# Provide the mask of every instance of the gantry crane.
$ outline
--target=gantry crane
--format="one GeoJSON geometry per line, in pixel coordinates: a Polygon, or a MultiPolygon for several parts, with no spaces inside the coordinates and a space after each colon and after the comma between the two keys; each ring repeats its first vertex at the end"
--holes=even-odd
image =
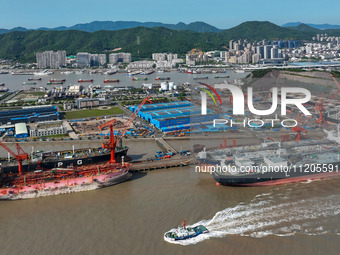
{"type": "Polygon", "coordinates": [[[18,162],[18,169],[20,176],[23,172],[22,167],[22,161],[28,159],[28,154],[23,151],[23,150],[18,143],[16,145],[17,153],[15,153],[3,143],[0,140],[0,146],[1,146],[14,157],[15,157],[18,162]]]}
{"type": "Polygon", "coordinates": [[[308,134],[307,130],[299,126],[294,126],[296,127],[292,127],[292,131],[296,133],[297,133],[297,137],[296,137],[295,141],[300,141],[301,139],[301,133],[304,132],[307,137],[307,132],[308,134]]]}
{"type": "Polygon", "coordinates": [[[329,99],[327,103],[325,103],[323,102],[324,98],[323,97],[315,104],[315,108],[318,112],[319,110],[319,118],[315,121],[320,124],[325,123],[326,123],[326,120],[324,119],[323,112],[326,106],[339,94],[340,90],[340,85],[333,75],[331,74],[330,74],[335,83],[336,84],[338,89],[336,93],[329,99]]]}
{"type": "Polygon", "coordinates": [[[147,102],[153,103],[149,100],[153,95],[152,94],[145,98],[144,98],[140,105],[134,110],[131,116],[129,121],[127,123],[123,128],[121,132],[119,132],[117,132],[117,137],[115,138],[113,131],[113,124],[117,121],[114,119],[103,124],[97,127],[101,130],[103,130],[101,129],[107,126],[110,126],[110,139],[109,141],[102,144],[102,147],[106,149],[110,149],[111,151],[111,157],[109,162],[112,163],[116,163],[115,158],[115,152],[116,144],[120,142],[123,136],[125,135],[131,124],[136,117],[143,105],[147,102]],[[119,133],[120,133],[120,137],[119,134],[119,133]]]}

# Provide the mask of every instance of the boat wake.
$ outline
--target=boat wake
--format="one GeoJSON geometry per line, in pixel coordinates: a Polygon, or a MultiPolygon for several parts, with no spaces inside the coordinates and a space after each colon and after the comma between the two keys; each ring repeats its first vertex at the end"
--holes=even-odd
{"type": "Polygon", "coordinates": [[[325,197],[309,198],[307,193],[301,200],[293,195],[265,193],[258,195],[248,203],[241,203],[234,207],[227,208],[216,213],[212,219],[199,221],[191,226],[202,225],[206,226],[210,232],[206,234],[202,234],[194,238],[178,241],[166,241],[177,244],[186,245],[191,245],[215,237],[224,237],[228,235],[237,235],[258,238],[264,237],[269,235],[284,236],[289,236],[297,234],[314,235],[319,235],[328,233],[340,235],[340,227],[338,227],[336,216],[340,215],[340,195],[332,195],[325,197]]]}

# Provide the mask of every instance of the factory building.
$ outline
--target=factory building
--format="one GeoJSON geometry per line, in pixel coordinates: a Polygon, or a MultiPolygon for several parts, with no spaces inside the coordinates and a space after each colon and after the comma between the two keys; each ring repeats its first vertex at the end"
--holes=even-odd
{"type": "Polygon", "coordinates": [[[33,106],[31,107],[23,107],[22,109],[7,111],[0,111],[0,125],[8,124],[25,123],[31,123],[41,121],[59,120],[60,116],[55,106],[33,106]]]}
{"type": "MultiPolygon", "coordinates": [[[[142,118],[146,120],[152,124],[157,128],[164,132],[168,132],[183,129],[189,129],[190,125],[199,123],[210,122],[214,120],[219,118],[219,114],[216,114],[208,109],[208,115],[201,115],[201,108],[196,106],[188,101],[180,101],[178,102],[161,103],[153,104],[149,104],[143,105],[138,114],[142,118]]],[[[130,106],[130,110],[133,111],[139,106],[130,106]]]]}
{"type": "Polygon", "coordinates": [[[48,136],[55,135],[66,134],[67,132],[67,128],[62,123],[62,121],[51,121],[49,122],[40,122],[31,126],[30,133],[30,137],[35,137],[48,136]]]}

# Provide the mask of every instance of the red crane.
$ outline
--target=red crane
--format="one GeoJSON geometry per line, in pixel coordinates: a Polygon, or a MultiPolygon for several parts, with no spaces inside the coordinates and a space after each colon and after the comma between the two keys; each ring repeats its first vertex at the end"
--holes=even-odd
{"type": "Polygon", "coordinates": [[[307,130],[301,127],[297,126],[293,127],[292,126],[292,131],[297,133],[297,139],[296,137],[295,141],[300,141],[301,139],[301,132],[302,132],[306,133],[304,134],[307,135],[307,130]]]}
{"type": "MultiPolygon", "coordinates": [[[[111,151],[111,157],[109,162],[112,163],[116,163],[115,158],[115,152],[116,144],[119,143],[122,138],[125,134],[129,128],[131,124],[136,117],[142,107],[147,101],[152,103],[149,99],[153,96],[151,95],[147,96],[149,97],[144,98],[144,99],[140,105],[136,108],[132,114],[130,119],[121,132],[120,136],[119,137],[115,139],[115,137],[113,131],[113,125],[116,121],[115,119],[102,124],[103,125],[97,126],[100,130],[106,126],[110,126],[110,138],[109,142],[107,142],[103,143],[102,147],[106,149],[110,149],[111,151]]],[[[118,137],[118,132],[117,135],[118,137]]]]}
{"type": "Polygon", "coordinates": [[[18,169],[20,176],[23,172],[22,167],[22,161],[28,159],[28,154],[23,151],[23,150],[18,143],[16,145],[17,153],[15,153],[3,143],[0,140],[0,145],[8,152],[14,157],[15,157],[18,162],[18,169]]]}
{"type": "Polygon", "coordinates": [[[98,129],[101,131],[103,128],[112,124],[113,125],[116,121],[116,119],[111,119],[113,120],[104,123],[98,126],[98,129]]]}
{"type": "Polygon", "coordinates": [[[318,112],[319,110],[319,117],[316,122],[322,124],[322,123],[326,123],[326,120],[324,119],[323,112],[326,106],[339,94],[340,90],[340,85],[333,75],[331,74],[330,74],[332,78],[337,86],[338,89],[336,93],[329,99],[327,103],[324,104],[323,102],[324,98],[323,97],[315,104],[315,108],[318,112]]]}

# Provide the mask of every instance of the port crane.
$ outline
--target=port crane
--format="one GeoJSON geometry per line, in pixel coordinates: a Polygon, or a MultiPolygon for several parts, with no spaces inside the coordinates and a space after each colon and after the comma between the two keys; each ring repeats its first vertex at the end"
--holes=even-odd
{"type": "Polygon", "coordinates": [[[120,142],[122,138],[126,133],[133,121],[135,119],[143,105],[147,102],[148,102],[152,103],[153,102],[149,99],[154,95],[152,94],[145,98],[144,98],[140,105],[134,110],[129,120],[120,133],[120,137],[119,134],[118,132],[116,139],[115,136],[113,132],[113,124],[117,121],[114,119],[103,124],[97,127],[101,130],[106,126],[110,126],[110,137],[109,141],[102,144],[103,149],[110,149],[111,151],[110,163],[116,163],[115,158],[115,152],[116,144],[120,142]]]}
{"type": "Polygon", "coordinates": [[[17,142],[16,147],[17,153],[14,152],[9,148],[2,142],[0,140],[0,146],[1,146],[9,153],[14,157],[15,157],[18,162],[18,167],[19,175],[21,175],[23,174],[22,165],[22,161],[28,159],[28,154],[23,151],[23,150],[17,142]]]}
{"type": "Polygon", "coordinates": [[[323,97],[315,104],[315,108],[318,112],[319,110],[319,118],[315,121],[320,124],[326,123],[326,121],[323,115],[323,112],[326,106],[339,94],[340,90],[340,85],[333,75],[331,74],[330,74],[335,83],[336,84],[338,89],[336,93],[329,99],[327,103],[324,104],[323,100],[325,99],[323,97]]]}
{"type": "Polygon", "coordinates": [[[296,137],[295,141],[300,141],[301,139],[301,134],[302,132],[305,133],[306,137],[308,132],[307,131],[307,130],[299,126],[294,126],[296,127],[292,127],[292,131],[295,133],[297,133],[297,137],[296,137]]]}

